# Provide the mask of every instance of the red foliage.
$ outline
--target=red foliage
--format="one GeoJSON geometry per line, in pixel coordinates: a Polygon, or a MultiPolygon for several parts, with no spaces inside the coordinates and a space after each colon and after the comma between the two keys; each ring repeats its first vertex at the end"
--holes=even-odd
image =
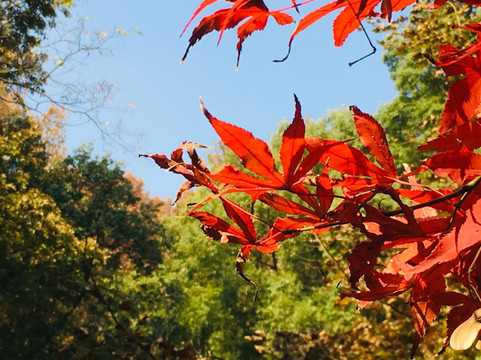
{"type": "MultiPolygon", "coordinates": [[[[237,62],[238,66],[243,42],[252,33],[259,30],[264,30],[269,17],[274,18],[278,25],[283,26],[294,22],[293,17],[285,12],[294,9],[299,13],[299,7],[316,0],[308,0],[298,3],[294,0],[291,1],[292,5],[282,9],[274,10],[269,10],[263,0],[226,0],[231,6],[216,11],[211,15],[204,17],[193,31],[189,41],[189,45],[181,61],[185,60],[191,47],[205,35],[213,31],[219,31],[219,42],[225,30],[233,28],[238,26],[237,34],[238,38],[237,49],[238,53],[237,62]]],[[[325,16],[337,10],[342,10],[335,20],[333,27],[334,44],[338,47],[342,45],[349,34],[359,27],[363,19],[370,16],[386,17],[390,20],[393,12],[399,11],[413,4],[415,0],[336,0],[309,13],[300,19],[289,41],[289,50],[294,38],[301,32],[325,16]],[[379,13],[374,10],[380,4],[379,13]]],[[[196,10],[184,29],[183,34],[195,18],[206,8],[220,0],[204,0],[196,10]]]]}
{"type": "MultiPolygon", "coordinates": [[[[190,48],[205,35],[213,31],[218,31],[220,40],[224,31],[238,26],[242,21],[246,20],[243,24],[239,26],[237,32],[238,38],[237,49],[238,53],[237,64],[238,66],[241,50],[242,52],[242,44],[247,37],[256,31],[264,29],[270,16],[274,18],[278,24],[282,26],[292,23],[295,20],[289,15],[279,11],[269,11],[262,0],[227,0],[233,3],[231,8],[218,10],[213,14],[202,19],[200,23],[194,30],[189,40],[189,45],[182,60],[184,61],[190,48]]],[[[197,15],[206,7],[218,1],[216,0],[204,0],[201,4],[187,25],[184,31],[197,15]]]]}
{"type": "MultiPolygon", "coordinates": [[[[421,146],[420,150],[438,150],[418,170],[399,173],[389,148],[383,128],[374,118],[352,105],[354,123],[365,153],[343,142],[306,136],[299,102],[295,97],[295,114],[292,122],[283,133],[278,165],[267,144],[243,129],[215,118],[201,105],[205,115],[224,143],[240,158],[243,168],[228,165],[213,175],[194,151],[197,144],[183,143],[169,158],[164,155],[150,155],[159,166],[184,176],[187,181],[179,191],[178,198],[188,187],[201,186],[211,189],[212,195],[190,209],[188,215],[199,220],[206,235],[220,242],[241,244],[236,270],[247,280],[241,269],[251,250],[269,253],[277,250],[280,242],[307,231],[322,232],[334,226],[349,224],[365,235],[368,240],[357,245],[349,255],[351,292],[343,295],[356,298],[363,304],[408,292],[415,333],[413,352],[443,306],[449,306],[447,346],[454,330],[470,319],[469,323],[479,321],[473,314],[481,306],[479,294],[481,257],[481,155],[474,151],[481,146],[481,40],[464,49],[459,50],[449,45],[441,46],[438,60],[433,62],[445,71],[446,75],[464,75],[452,84],[440,124],[439,137],[421,146]],[[430,189],[418,183],[415,175],[428,171],[439,177],[448,177],[460,186],[453,190],[430,189]],[[255,201],[260,201],[283,214],[272,223],[257,217],[252,211],[255,201]],[[204,202],[220,198],[227,220],[200,210],[204,202]],[[371,205],[378,194],[388,195],[398,206],[397,210],[387,211],[371,205]],[[247,209],[229,199],[229,193],[247,193],[251,198],[251,208],[247,209]],[[447,276],[454,279],[465,289],[464,293],[452,291],[445,286],[447,276]],[[263,222],[269,229],[261,235],[256,231],[255,222],[263,222]],[[182,154],[186,149],[191,163],[184,162],[182,154]],[[379,260],[381,254],[390,260],[383,265],[379,260]],[[396,255],[389,255],[388,249],[397,249],[396,255]],[[361,282],[365,287],[364,292],[357,289],[361,282]],[[322,169],[321,173],[313,171],[315,166],[322,169]],[[334,197],[340,199],[334,207],[334,197]]],[[[285,9],[270,12],[262,0],[228,0],[231,8],[219,10],[203,19],[191,36],[189,48],[204,35],[214,30],[222,32],[238,25],[239,53],[244,39],[254,31],[263,29],[270,15],[282,26],[294,20],[284,12],[314,0],[296,3],[285,9]]],[[[414,1],[366,0],[337,0],[313,11],[300,20],[289,42],[299,33],[330,12],[342,9],[334,24],[335,44],[339,46],[366,16],[389,16],[414,1]],[[375,13],[374,8],[381,3],[380,13],[375,13]]],[[[203,10],[218,0],[204,0],[189,23],[203,10]]],[[[476,33],[481,32],[481,23],[464,27],[476,33]]],[[[446,1],[435,1],[433,7],[441,6],[446,1]]],[[[479,5],[476,0],[465,3],[479,5]]]]}

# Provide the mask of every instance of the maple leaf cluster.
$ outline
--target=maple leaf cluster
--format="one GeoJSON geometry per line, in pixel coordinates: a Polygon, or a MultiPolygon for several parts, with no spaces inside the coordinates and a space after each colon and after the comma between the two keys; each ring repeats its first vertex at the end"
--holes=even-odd
{"type": "MultiPolygon", "coordinates": [[[[294,10],[298,13],[301,6],[318,1],[319,0],[305,0],[301,2],[291,1],[291,5],[280,9],[270,10],[263,0],[222,0],[230,4],[230,7],[217,10],[211,15],[204,17],[194,29],[189,40],[189,44],[181,61],[184,62],[191,47],[206,35],[214,31],[219,33],[218,43],[220,42],[225,31],[237,27],[237,35],[238,39],[237,46],[237,65],[238,67],[243,43],[252,33],[265,29],[269,18],[273,18],[278,25],[283,26],[294,23],[295,19],[287,12],[294,10]]],[[[327,15],[333,12],[339,12],[333,24],[334,46],[341,46],[347,38],[353,31],[362,26],[362,21],[369,17],[381,17],[391,20],[392,13],[402,10],[416,2],[416,0],[335,0],[310,12],[297,21],[297,26],[290,37],[288,45],[288,55],[290,52],[293,40],[300,33],[327,15]]],[[[203,10],[221,0],[203,0],[183,30],[182,35],[203,10]]],[[[460,2],[472,5],[481,5],[481,0],[457,0],[460,2]]],[[[443,5],[448,0],[435,0],[431,8],[437,8],[443,5]]],[[[287,57],[277,61],[284,61],[287,57]]]]}
{"type": "MultiPolygon", "coordinates": [[[[348,258],[351,291],[342,295],[357,298],[362,306],[387,297],[404,294],[408,297],[415,330],[412,354],[416,350],[422,338],[443,307],[448,306],[446,348],[449,344],[456,349],[467,349],[474,343],[481,328],[481,298],[478,294],[481,282],[481,155],[476,152],[481,146],[481,40],[463,49],[442,45],[435,65],[441,67],[448,76],[459,75],[451,86],[440,124],[438,137],[419,147],[421,151],[436,151],[417,169],[398,172],[382,126],[371,116],[352,106],[353,120],[365,153],[341,141],[306,136],[299,100],[295,97],[295,112],[292,122],[283,133],[279,156],[282,169],[277,166],[268,144],[241,128],[217,119],[201,103],[204,114],[225,145],[239,157],[242,168],[227,164],[219,172],[211,173],[196,151],[197,144],[185,142],[168,157],[164,155],[149,155],[160,167],[184,176],[186,181],[178,192],[177,200],[184,191],[193,187],[205,187],[212,193],[186,213],[199,221],[205,234],[213,240],[240,245],[236,268],[242,278],[252,282],[241,269],[253,249],[266,253],[276,252],[281,242],[305,232],[322,233],[335,226],[350,224],[367,238],[352,249],[348,258]],[[417,177],[422,172],[449,179],[458,186],[453,189],[435,189],[418,182],[417,177]],[[255,215],[252,206],[259,201],[283,214],[271,223],[255,215]],[[203,204],[214,199],[221,200],[225,214],[224,218],[202,210],[203,204]],[[249,194],[252,205],[247,209],[229,198],[232,193],[249,194]],[[380,195],[391,198],[397,209],[385,211],[376,200],[380,195]],[[260,235],[256,230],[255,221],[267,224],[269,229],[260,235]],[[460,285],[455,290],[447,285],[447,278],[460,285]],[[183,160],[185,150],[190,161],[183,160]]],[[[190,39],[189,48],[207,33],[215,30],[221,32],[238,26],[238,50],[240,55],[243,41],[253,32],[264,28],[269,17],[273,17],[281,26],[294,21],[284,10],[298,7],[310,1],[295,3],[283,10],[270,11],[262,0],[227,0],[232,5],[203,18],[190,39]]],[[[334,24],[335,45],[340,45],[366,16],[387,16],[415,2],[410,0],[337,0],[310,13],[299,21],[289,43],[299,33],[328,13],[342,9],[334,24]],[[380,4],[380,13],[373,11],[380,4]]],[[[218,0],[204,0],[189,23],[203,10],[218,0]]],[[[481,23],[462,27],[475,33],[481,32],[481,23]]],[[[444,0],[434,2],[433,7],[443,6],[444,0]]],[[[478,5],[477,1],[467,0],[469,4],[478,5]]]]}

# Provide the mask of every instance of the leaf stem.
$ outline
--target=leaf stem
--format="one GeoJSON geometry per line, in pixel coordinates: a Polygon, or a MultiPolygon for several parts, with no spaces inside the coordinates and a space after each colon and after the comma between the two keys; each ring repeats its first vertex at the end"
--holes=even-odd
{"type": "Polygon", "coordinates": [[[447,227],[448,230],[452,225],[455,219],[455,217],[462,204],[465,200],[466,199],[468,194],[481,182],[481,176],[476,178],[465,186],[471,186],[471,190],[468,191],[464,193],[460,200],[455,204],[455,209],[453,213],[450,221],[447,227]]]}
{"type": "Polygon", "coordinates": [[[346,279],[347,280],[349,280],[349,276],[345,273],[345,271],[341,266],[337,260],[329,253],[328,249],[321,239],[316,235],[318,234],[314,234],[314,237],[319,243],[329,258],[334,262],[338,269],[339,269],[346,279]]]}
{"type": "Polygon", "coordinates": [[[477,290],[473,285],[471,277],[471,274],[479,256],[481,252],[481,248],[480,246],[473,260],[468,269],[468,283],[471,289],[473,290],[476,295],[478,299],[478,301],[481,301],[481,298],[477,290]]]}
{"type": "MultiPolygon", "coordinates": [[[[466,196],[472,191],[473,191],[475,187],[481,183],[481,177],[478,177],[469,183],[459,188],[451,193],[435,199],[408,207],[412,210],[414,210],[434,205],[459,196],[463,195],[462,199],[455,205],[459,208],[461,204],[460,203],[465,200],[466,196]]],[[[292,229],[284,230],[284,233],[289,234],[295,232],[302,232],[311,231],[319,229],[348,224],[350,222],[338,221],[333,221],[333,222],[316,225],[311,226],[300,229],[292,229]]],[[[397,209],[399,210],[384,211],[380,212],[384,215],[389,217],[397,215],[404,214],[404,209],[397,209]]]]}
{"type": "Polygon", "coordinates": [[[348,63],[350,67],[359,62],[372,55],[376,53],[377,49],[376,48],[373,44],[362,22],[359,17],[359,12],[356,12],[350,1],[348,0],[349,5],[353,12],[354,12],[355,16],[358,21],[361,28],[364,34],[367,39],[369,44],[371,47],[372,51],[368,54],[352,62],[348,63]]]}
{"type": "MultiPolygon", "coordinates": [[[[478,178],[452,192],[452,193],[445,195],[436,199],[431,200],[424,203],[417,204],[410,207],[413,210],[419,209],[440,203],[453,198],[463,195],[463,198],[455,205],[458,207],[460,206],[460,202],[464,200],[465,196],[473,190],[481,181],[481,177],[478,178]]],[[[387,216],[393,216],[398,215],[403,213],[402,209],[391,211],[384,211],[383,214],[387,216]]]]}

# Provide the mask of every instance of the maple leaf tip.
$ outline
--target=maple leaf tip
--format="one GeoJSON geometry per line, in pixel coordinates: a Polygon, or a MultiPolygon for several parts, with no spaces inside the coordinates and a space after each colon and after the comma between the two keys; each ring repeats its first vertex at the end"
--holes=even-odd
{"type": "Polygon", "coordinates": [[[361,110],[355,105],[350,105],[349,108],[350,111],[356,114],[357,113],[361,113],[361,110]]]}
{"type": "Polygon", "coordinates": [[[212,117],[211,115],[206,108],[203,101],[201,97],[199,97],[200,104],[201,110],[202,110],[204,114],[209,120],[210,121],[212,117]]]}

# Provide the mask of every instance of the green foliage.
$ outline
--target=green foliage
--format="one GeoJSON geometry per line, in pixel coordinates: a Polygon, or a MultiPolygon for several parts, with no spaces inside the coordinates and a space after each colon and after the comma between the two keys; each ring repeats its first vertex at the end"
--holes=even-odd
{"type": "MultiPolygon", "coordinates": [[[[236,251],[235,247],[221,246],[207,239],[195,220],[183,215],[166,217],[163,222],[169,241],[169,251],[161,267],[164,281],[172,287],[183,290],[176,294],[174,317],[178,325],[172,328],[168,339],[170,343],[177,344],[189,341],[201,355],[225,359],[255,358],[255,353],[252,346],[244,337],[250,334],[255,318],[255,305],[253,301],[253,288],[238,276],[234,270],[236,251]]],[[[201,198],[201,194],[194,194],[184,201],[193,202],[201,198]]],[[[214,205],[205,210],[215,212],[214,205]]],[[[177,207],[182,208],[187,202],[183,202],[177,207]]]]}
{"type": "Polygon", "coordinates": [[[68,156],[53,169],[50,173],[54,180],[46,184],[45,190],[54,200],[58,205],[66,219],[71,223],[77,237],[81,239],[94,238],[100,247],[109,251],[110,255],[108,261],[114,269],[122,262],[132,261],[142,271],[149,271],[161,260],[158,240],[156,236],[161,228],[159,223],[155,221],[158,208],[153,202],[140,202],[138,197],[134,195],[131,182],[124,177],[124,173],[120,166],[106,157],[99,159],[91,159],[89,148],[80,148],[74,156],[68,156]]]}
{"type": "Polygon", "coordinates": [[[10,107],[2,102],[2,113],[0,117],[0,214],[0,288],[0,332],[2,336],[0,342],[0,351],[5,358],[44,358],[45,354],[45,345],[50,342],[64,324],[68,315],[80,300],[82,296],[78,284],[80,279],[77,258],[78,252],[77,243],[72,228],[62,217],[60,211],[51,197],[44,193],[40,187],[47,181],[45,170],[47,163],[46,144],[41,138],[40,133],[23,111],[15,107],[10,107]]]}
{"type": "Polygon", "coordinates": [[[0,2],[0,16],[2,20],[0,26],[0,58],[2,65],[0,73],[0,81],[10,89],[28,89],[32,91],[40,91],[45,82],[47,75],[41,67],[46,58],[46,54],[38,52],[40,41],[45,35],[46,30],[55,25],[55,19],[60,11],[68,16],[68,7],[73,5],[71,1],[63,0],[25,0],[21,1],[5,0],[0,2]]]}
{"type": "MultiPolygon", "coordinates": [[[[58,159],[59,153],[53,154],[57,161],[51,161],[50,147],[40,121],[27,115],[21,108],[1,102],[0,125],[0,239],[0,350],[6,359],[41,359],[58,358],[81,359],[94,357],[104,359],[150,356],[151,352],[162,353],[161,345],[175,352],[173,347],[160,341],[155,342],[161,330],[154,331],[153,325],[158,325],[162,315],[148,309],[147,302],[154,291],[159,304],[166,303],[167,286],[163,288],[158,281],[152,289],[162,257],[162,229],[158,215],[162,203],[136,193],[140,187],[127,177],[119,166],[107,158],[93,160],[88,149],[80,149],[76,155],[58,159]],[[139,283],[148,289],[147,295],[133,291],[139,283]]],[[[164,314],[163,331],[169,328],[170,318],[164,314]]]]}

